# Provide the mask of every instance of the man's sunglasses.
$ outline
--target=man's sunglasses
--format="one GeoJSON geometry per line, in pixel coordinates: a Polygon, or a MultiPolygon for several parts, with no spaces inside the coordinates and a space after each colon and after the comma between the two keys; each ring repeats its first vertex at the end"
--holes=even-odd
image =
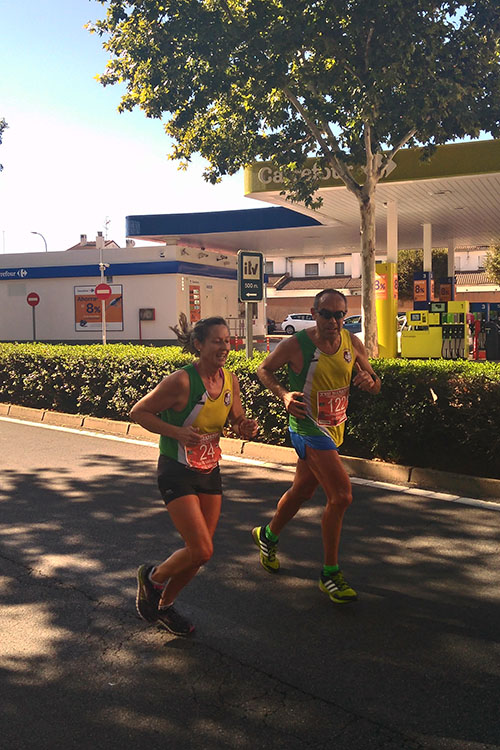
{"type": "Polygon", "coordinates": [[[343,319],[347,313],[347,311],[340,310],[332,311],[323,308],[317,311],[320,316],[326,320],[330,320],[334,317],[337,322],[343,319]]]}

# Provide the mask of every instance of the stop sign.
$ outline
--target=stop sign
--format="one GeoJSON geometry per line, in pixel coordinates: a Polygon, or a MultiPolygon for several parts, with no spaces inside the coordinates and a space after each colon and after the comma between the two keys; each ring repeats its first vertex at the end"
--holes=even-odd
{"type": "Polygon", "coordinates": [[[98,299],[107,300],[111,296],[112,292],[111,288],[108,284],[104,283],[99,283],[95,288],[95,293],[98,299]]]}
{"type": "Polygon", "coordinates": [[[34,292],[33,293],[29,293],[27,297],[27,302],[30,306],[34,307],[38,305],[40,300],[40,298],[38,294],[34,292]]]}

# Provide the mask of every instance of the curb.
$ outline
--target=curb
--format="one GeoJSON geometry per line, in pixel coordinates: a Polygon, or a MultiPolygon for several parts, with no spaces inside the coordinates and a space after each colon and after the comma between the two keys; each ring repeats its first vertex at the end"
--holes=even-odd
{"type": "MultiPolygon", "coordinates": [[[[500,480],[453,473],[438,470],[411,467],[374,460],[345,456],[340,457],[349,476],[358,478],[395,484],[407,487],[454,494],[464,498],[482,499],[500,503],[500,480]]],[[[0,403],[0,415],[27,421],[38,422],[58,426],[86,430],[152,442],[156,436],[135,423],[114,420],[89,416],[63,413],[4,403],[0,403]]],[[[296,454],[293,448],[221,437],[221,448],[224,453],[291,467],[296,464],[296,454]]]]}

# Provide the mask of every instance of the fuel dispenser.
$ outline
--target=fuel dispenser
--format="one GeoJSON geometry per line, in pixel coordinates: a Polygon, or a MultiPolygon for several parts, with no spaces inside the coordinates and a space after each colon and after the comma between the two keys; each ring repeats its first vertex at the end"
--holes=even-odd
{"type": "Polygon", "coordinates": [[[470,325],[469,303],[465,301],[449,300],[451,301],[429,302],[427,310],[413,310],[406,313],[407,323],[408,328],[402,331],[401,338],[401,356],[407,358],[441,358],[449,359],[468,358],[472,357],[473,343],[470,325]]]}
{"type": "Polygon", "coordinates": [[[486,326],[490,318],[490,307],[489,303],[476,303],[470,303],[471,327],[473,342],[473,360],[484,360],[487,358],[486,343],[486,326]]]}

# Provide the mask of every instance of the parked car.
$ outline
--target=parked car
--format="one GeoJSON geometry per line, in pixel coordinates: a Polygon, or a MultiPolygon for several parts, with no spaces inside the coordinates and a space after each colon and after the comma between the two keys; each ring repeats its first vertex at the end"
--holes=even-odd
{"type": "Polygon", "coordinates": [[[316,325],[312,315],[308,313],[292,313],[287,316],[280,326],[285,333],[292,335],[297,331],[316,325]]]}
{"type": "Polygon", "coordinates": [[[343,327],[352,333],[356,334],[361,332],[362,326],[362,316],[359,314],[355,315],[347,316],[344,320],[343,327]]]}

